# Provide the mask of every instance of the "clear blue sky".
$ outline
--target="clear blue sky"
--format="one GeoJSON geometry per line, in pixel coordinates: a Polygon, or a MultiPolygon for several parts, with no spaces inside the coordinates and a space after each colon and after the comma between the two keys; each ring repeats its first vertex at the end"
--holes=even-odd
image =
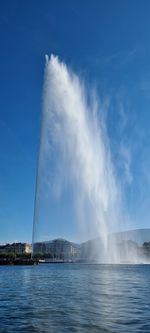
{"type": "Polygon", "coordinates": [[[100,98],[109,98],[108,131],[112,146],[113,156],[122,179],[125,190],[126,203],[130,217],[136,227],[149,227],[150,217],[149,209],[150,205],[150,70],[150,0],[95,0],[91,1],[85,0],[78,1],[68,0],[61,1],[55,0],[25,0],[5,0],[0,2],[0,90],[1,94],[0,103],[0,242],[15,241],[31,241],[36,170],[36,165],[39,135],[44,65],[44,55],[53,53],[57,55],[79,73],[91,84],[95,85],[100,98]],[[119,163],[119,153],[123,157],[119,163]]]}

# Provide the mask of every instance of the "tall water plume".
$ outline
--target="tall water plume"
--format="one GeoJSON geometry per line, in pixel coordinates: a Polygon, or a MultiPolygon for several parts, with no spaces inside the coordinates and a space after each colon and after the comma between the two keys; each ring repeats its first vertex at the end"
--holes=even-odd
{"type": "MultiPolygon", "coordinates": [[[[69,224],[73,219],[78,227],[78,234],[82,239],[99,238],[104,249],[103,254],[103,261],[112,261],[116,260],[116,251],[108,250],[108,232],[115,230],[119,219],[120,195],[111,156],[110,147],[103,115],[103,109],[99,107],[98,99],[95,94],[88,92],[80,77],[71,71],[64,63],[59,61],[58,57],[51,55],[50,59],[46,57],[45,79],[44,88],[42,122],[36,192],[33,237],[33,243],[46,237],[49,238],[52,233],[52,218],[60,218],[61,214],[57,217],[58,207],[62,205],[70,211],[70,204],[75,209],[71,211],[73,215],[70,219],[69,224]],[[47,225],[44,231],[46,235],[40,235],[40,225],[47,225]],[[52,214],[52,209],[57,211],[52,214]]],[[[57,229],[57,233],[63,229],[59,220],[59,225],[57,229]]],[[[65,229],[65,217],[63,221],[65,229]]],[[[62,212],[62,206],[59,211],[62,212]]]]}

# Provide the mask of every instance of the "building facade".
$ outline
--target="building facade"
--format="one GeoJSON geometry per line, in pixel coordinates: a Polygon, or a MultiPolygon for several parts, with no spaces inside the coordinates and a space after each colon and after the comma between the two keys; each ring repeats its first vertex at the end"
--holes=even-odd
{"type": "Polygon", "coordinates": [[[10,253],[23,255],[21,254],[30,254],[32,251],[32,245],[27,243],[14,243],[10,244],[0,245],[0,253],[4,253],[8,254],[10,253]]]}
{"type": "Polygon", "coordinates": [[[39,242],[34,244],[34,254],[40,254],[44,255],[48,257],[60,259],[67,259],[65,260],[73,259],[79,255],[79,246],[76,244],[63,239],[55,239],[55,240],[44,242],[39,242]]]}

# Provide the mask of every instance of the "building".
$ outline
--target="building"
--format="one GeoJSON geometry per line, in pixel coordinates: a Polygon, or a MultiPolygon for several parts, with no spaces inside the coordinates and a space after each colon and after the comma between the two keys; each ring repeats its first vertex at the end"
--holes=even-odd
{"type": "Polygon", "coordinates": [[[27,243],[14,243],[10,244],[0,245],[0,253],[4,253],[8,254],[10,253],[23,255],[21,254],[30,254],[32,251],[32,245],[27,243]]]}
{"type": "Polygon", "coordinates": [[[38,242],[34,244],[34,254],[40,255],[40,254],[45,256],[48,257],[67,260],[77,258],[79,255],[79,245],[68,241],[63,239],[55,239],[51,241],[42,242],[38,242]]]}

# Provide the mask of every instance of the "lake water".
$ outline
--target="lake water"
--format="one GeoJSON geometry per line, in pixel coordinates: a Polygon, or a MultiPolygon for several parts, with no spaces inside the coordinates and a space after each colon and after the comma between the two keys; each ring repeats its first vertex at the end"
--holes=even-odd
{"type": "Polygon", "coordinates": [[[42,264],[38,266],[0,266],[0,332],[7,333],[14,333],[19,332],[26,333],[30,332],[53,333],[67,333],[74,332],[85,333],[89,332],[94,333],[102,333],[106,332],[121,333],[129,333],[133,332],[150,333],[150,265],[95,265],[73,264],[42,264]]]}

